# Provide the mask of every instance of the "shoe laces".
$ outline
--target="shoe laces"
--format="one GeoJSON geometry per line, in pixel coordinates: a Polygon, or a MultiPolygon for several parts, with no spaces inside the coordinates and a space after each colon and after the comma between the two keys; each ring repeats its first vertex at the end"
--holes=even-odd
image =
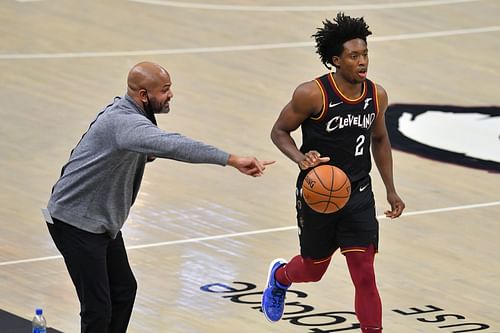
{"type": "Polygon", "coordinates": [[[272,298],[272,305],[270,306],[278,308],[282,306],[285,294],[286,291],[284,289],[277,287],[276,287],[272,289],[271,293],[273,297],[272,298]]]}

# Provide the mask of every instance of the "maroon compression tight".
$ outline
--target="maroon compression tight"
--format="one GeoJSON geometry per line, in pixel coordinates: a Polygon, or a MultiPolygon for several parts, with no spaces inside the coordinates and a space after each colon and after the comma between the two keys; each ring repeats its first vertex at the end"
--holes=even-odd
{"type": "Polygon", "coordinates": [[[382,332],[382,308],[381,301],[376,284],[374,268],[374,257],[375,253],[374,246],[370,245],[365,252],[347,252],[345,255],[351,278],[355,287],[355,311],[359,321],[360,321],[361,327],[363,333],[378,333],[382,332]]]}
{"type": "MultiPolygon", "coordinates": [[[[345,253],[347,264],[355,289],[355,311],[363,333],[381,333],[382,311],[381,301],[378,292],[375,279],[374,266],[374,246],[370,245],[365,252],[354,251],[345,253]]],[[[331,257],[320,260],[314,260],[298,255],[291,259],[290,262],[276,271],[276,278],[282,285],[289,285],[295,282],[316,282],[320,280],[326,271],[331,260],[331,257]]]]}
{"type": "Polygon", "coordinates": [[[293,282],[316,282],[320,280],[326,271],[331,260],[331,257],[321,260],[315,260],[298,255],[292,258],[288,264],[280,268],[276,272],[276,278],[282,285],[289,285],[293,282]]]}

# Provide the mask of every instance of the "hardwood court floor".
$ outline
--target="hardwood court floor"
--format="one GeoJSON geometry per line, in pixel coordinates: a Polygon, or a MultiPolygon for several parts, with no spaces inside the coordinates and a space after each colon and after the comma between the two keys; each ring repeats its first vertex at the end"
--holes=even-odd
{"type": "MultiPolygon", "coordinates": [[[[370,78],[387,88],[391,103],[442,104],[469,106],[499,106],[500,66],[500,2],[496,0],[436,0],[338,1],[206,0],[202,2],[142,1],[10,0],[0,5],[0,94],[1,102],[0,151],[0,308],[29,319],[37,306],[43,306],[49,325],[67,333],[79,331],[78,302],[65,267],[48,234],[40,213],[69,153],[98,111],[125,89],[126,74],[132,65],[144,59],[160,63],[171,72],[174,95],[171,114],[159,117],[159,127],[182,133],[236,153],[278,160],[261,179],[251,179],[226,168],[158,160],[148,166],[140,196],[123,231],[131,264],[140,285],[129,332],[321,332],[336,332],[353,326],[353,291],[342,255],[337,255],[321,283],[293,285],[300,293],[290,293],[286,319],[272,326],[257,309],[269,262],[276,257],[291,258],[298,250],[293,203],[296,167],[280,154],[269,139],[270,128],[296,86],[325,72],[316,56],[310,35],[343,4],[348,14],[365,17],[375,35],[370,40],[370,78]]],[[[381,243],[376,262],[378,282],[384,305],[384,332],[413,333],[463,332],[480,329],[484,332],[500,332],[500,253],[499,249],[500,183],[498,174],[446,164],[394,151],[396,187],[407,204],[407,214],[395,222],[381,218],[381,243]]],[[[374,170],[374,186],[379,216],[387,207],[383,185],[374,170]]],[[[482,136],[473,127],[463,136],[482,136]]]]}

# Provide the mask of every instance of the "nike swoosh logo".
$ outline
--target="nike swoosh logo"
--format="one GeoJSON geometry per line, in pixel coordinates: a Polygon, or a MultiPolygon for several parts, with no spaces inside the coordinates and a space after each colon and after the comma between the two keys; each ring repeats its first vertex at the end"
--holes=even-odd
{"type": "Polygon", "coordinates": [[[342,100],[341,102],[335,103],[330,102],[329,107],[332,108],[343,103],[342,100]]]}
{"type": "Polygon", "coordinates": [[[368,183],[367,185],[366,185],[362,187],[360,187],[359,191],[360,189],[360,193],[361,192],[365,190],[369,185],[368,183]]]}

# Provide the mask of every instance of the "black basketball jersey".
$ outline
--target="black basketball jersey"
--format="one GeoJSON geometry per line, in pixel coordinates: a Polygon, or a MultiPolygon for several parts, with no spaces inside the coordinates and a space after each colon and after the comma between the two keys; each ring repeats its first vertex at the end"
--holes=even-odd
{"type": "Polygon", "coordinates": [[[372,127],[378,114],[378,105],[376,85],[368,79],[363,82],[361,96],[355,100],[345,97],[335,83],[333,73],[329,73],[314,80],[323,94],[323,107],[320,114],[307,119],[301,124],[303,145],[300,150],[305,153],[311,150],[317,150],[321,155],[330,157],[329,164],[337,166],[346,172],[352,183],[368,176],[371,169],[371,157],[370,148],[372,127]]]}

